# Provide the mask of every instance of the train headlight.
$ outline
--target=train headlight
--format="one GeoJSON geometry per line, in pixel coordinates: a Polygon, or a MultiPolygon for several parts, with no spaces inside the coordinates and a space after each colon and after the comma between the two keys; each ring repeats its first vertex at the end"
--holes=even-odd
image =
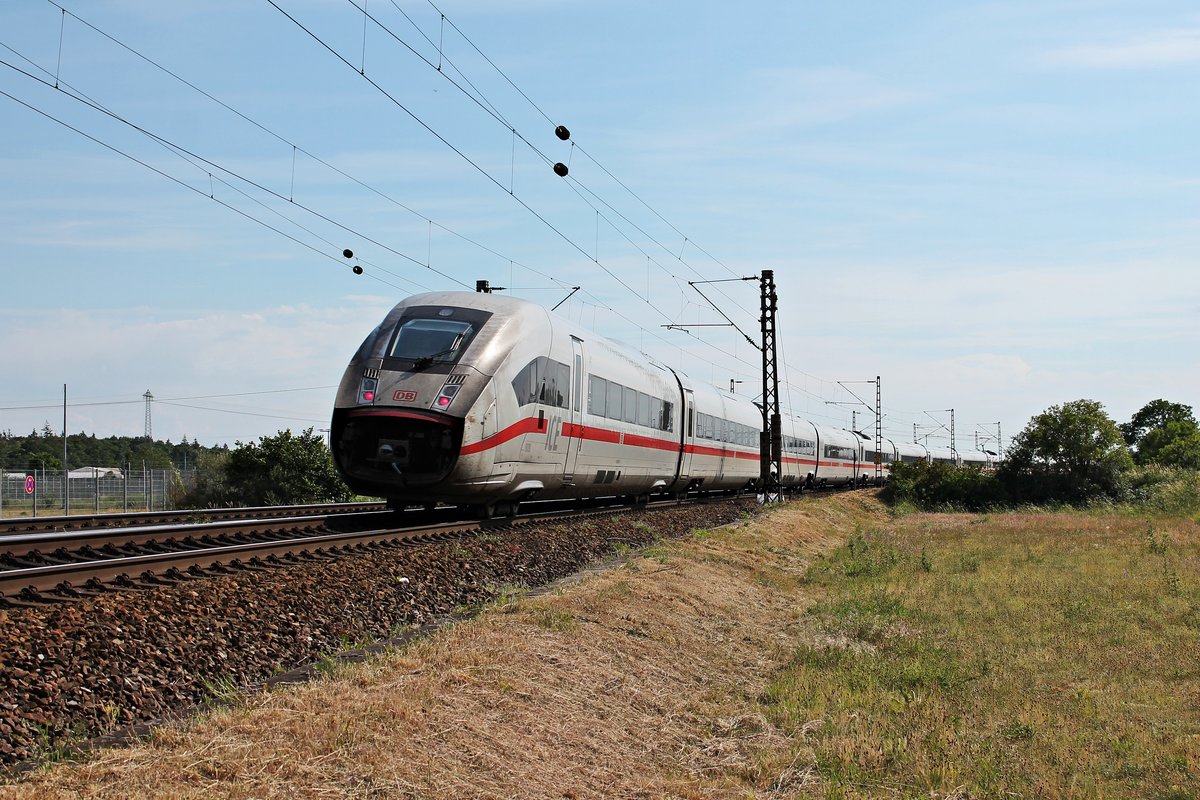
{"type": "Polygon", "coordinates": [[[453,384],[446,384],[441,390],[435,401],[435,405],[440,409],[445,409],[451,404],[461,386],[453,384]]]}
{"type": "Polygon", "coordinates": [[[358,402],[363,403],[373,403],[376,396],[378,381],[377,379],[364,377],[361,381],[358,396],[358,402]]]}

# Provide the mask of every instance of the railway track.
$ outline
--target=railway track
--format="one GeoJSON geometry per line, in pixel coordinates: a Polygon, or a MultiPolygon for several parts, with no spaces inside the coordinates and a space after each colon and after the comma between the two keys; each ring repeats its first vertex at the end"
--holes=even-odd
{"type": "Polygon", "coordinates": [[[87,514],[64,516],[19,517],[0,519],[0,536],[11,534],[117,528],[190,522],[210,522],[245,519],[265,519],[311,515],[325,515],[384,510],[387,504],[381,502],[348,502],[350,503],[180,510],[144,512],[87,514]]]}
{"type": "MultiPolygon", "coordinates": [[[[86,739],[171,716],[207,701],[216,685],[256,686],[291,669],[315,664],[360,642],[390,641],[463,616],[514,587],[540,587],[611,555],[618,547],[632,547],[741,519],[756,507],[752,498],[727,502],[655,505],[646,513],[622,513],[612,506],[593,510],[587,516],[547,510],[504,523],[468,521],[453,523],[471,529],[459,533],[430,530],[450,521],[426,521],[418,532],[411,520],[386,532],[400,544],[330,546],[305,540],[323,535],[311,528],[283,545],[303,555],[254,568],[243,554],[241,567],[219,565],[177,582],[157,567],[146,580],[128,567],[129,588],[114,579],[102,584],[98,596],[36,600],[0,610],[0,771],[57,748],[72,749],[86,739]]],[[[367,535],[375,532],[368,515],[359,515],[358,526],[329,534],[367,535]]],[[[344,516],[330,522],[350,528],[344,516]]],[[[139,531],[106,531],[131,536],[139,531]]]]}
{"type": "MultiPolygon", "coordinates": [[[[240,570],[260,570],[388,548],[444,541],[499,527],[614,513],[613,508],[580,511],[549,507],[506,520],[484,522],[453,519],[435,520],[439,512],[414,513],[402,516],[386,510],[362,511],[359,503],[357,513],[327,513],[293,517],[176,524],[0,535],[0,606],[19,607],[80,600],[114,591],[152,588],[223,575],[240,570]]],[[[648,508],[678,506],[673,500],[652,504],[648,508]]],[[[455,509],[446,509],[439,516],[450,517],[455,509]]]]}

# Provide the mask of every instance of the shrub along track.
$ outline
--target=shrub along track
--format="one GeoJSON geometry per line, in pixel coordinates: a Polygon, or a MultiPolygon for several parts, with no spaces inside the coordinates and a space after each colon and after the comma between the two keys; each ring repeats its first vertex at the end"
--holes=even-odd
{"type": "Polygon", "coordinates": [[[0,610],[0,763],[11,765],[116,729],[179,712],[229,688],[262,682],[275,673],[362,642],[399,635],[462,607],[487,602],[508,586],[538,586],[574,572],[621,545],[636,546],[737,519],[757,505],[752,499],[637,513],[612,513],[571,521],[493,530],[475,538],[230,575],[131,593],[107,594],[72,604],[0,610]]]}

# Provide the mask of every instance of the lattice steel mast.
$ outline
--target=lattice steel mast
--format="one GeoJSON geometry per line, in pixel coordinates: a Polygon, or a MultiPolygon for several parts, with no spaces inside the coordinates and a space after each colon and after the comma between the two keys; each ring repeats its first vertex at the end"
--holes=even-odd
{"type": "Polygon", "coordinates": [[[765,502],[778,502],[781,498],[782,450],[781,417],[779,407],[779,386],[776,338],[777,295],[772,270],[763,270],[760,276],[761,296],[762,369],[763,385],[763,431],[760,441],[760,478],[765,502]]]}
{"type": "Polygon", "coordinates": [[[145,402],[145,415],[144,432],[145,438],[149,441],[153,441],[152,436],[152,403],[154,396],[148,389],[143,395],[145,402]]]}

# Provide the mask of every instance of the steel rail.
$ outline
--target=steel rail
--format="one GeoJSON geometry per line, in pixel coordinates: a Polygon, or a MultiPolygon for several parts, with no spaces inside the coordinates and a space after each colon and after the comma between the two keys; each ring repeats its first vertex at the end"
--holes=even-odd
{"type": "MultiPolygon", "coordinates": [[[[398,546],[424,543],[441,536],[460,536],[466,533],[506,529],[512,526],[629,512],[636,509],[627,506],[565,511],[541,511],[509,519],[481,522],[477,520],[457,521],[407,527],[335,532],[257,542],[195,547],[182,550],[124,556],[107,559],[23,567],[0,571],[0,604],[22,605],[37,601],[52,602],[65,598],[40,596],[44,593],[57,593],[69,598],[72,594],[101,592],[108,582],[122,581],[140,588],[163,584],[204,577],[202,570],[218,567],[242,567],[259,568],[272,566],[272,559],[308,559],[332,556],[350,549],[375,545],[398,546]],[[147,585],[141,587],[135,585],[138,579],[147,585]]],[[[677,500],[663,500],[641,508],[655,508],[681,505],[677,500]]],[[[112,531],[93,532],[111,535],[112,531]]]]}
{"type": "MultiPolygon", "coordinates": [[[[332,516],[347,519],[358,515],[316,515],[311,516],[205,522],[176,525],[146,525],[126,529],[112,528],[0,535],[0,556],[19,558],[37,553],[46,556],[53,552],[85,547],[122,547],[152,544],[177,545],[198,537],[249,534],[266,529],[292,526],[310,529],[326,523],[332,516]]],[[[390,511],[369,512],[371,516],[390,516],[390,511]]]]}
{"type": "Polygon", "coordinates": [[[71,579],[105,582],[123,578],[133,580],[173,569],[182,573],[195,569],[201,570],[219,565],[235,565],[245,559],[255,562],[270,558],[301,557],[332,548],[344,549],[355,544],[399,544],[418,537],[458,532],[479,528],[478,523],[453,525],[437,525],[403,531],[383,530],[321,534],[301,538],[218,546],[192,550],[121,557],[112,559],[24,568],[0,572],[0,597],[11,598],[29,594],[58,590],[63,584],[72,589],[71,579]]]}
{"type": "Polygon", "coordinates": [[[116,528],[169,523],[173,520],[184,520],[201,518],[211,521],[235,519],[266,519],[304,514],[331,514],[384,510],[387,506],[382,502],[351,502],[300,505],[170,510],[172,511],[125,512],[34,517],[7,517],[0,520],[0,535],[15,533],[59,531],[107,527],[116,528]]]}

